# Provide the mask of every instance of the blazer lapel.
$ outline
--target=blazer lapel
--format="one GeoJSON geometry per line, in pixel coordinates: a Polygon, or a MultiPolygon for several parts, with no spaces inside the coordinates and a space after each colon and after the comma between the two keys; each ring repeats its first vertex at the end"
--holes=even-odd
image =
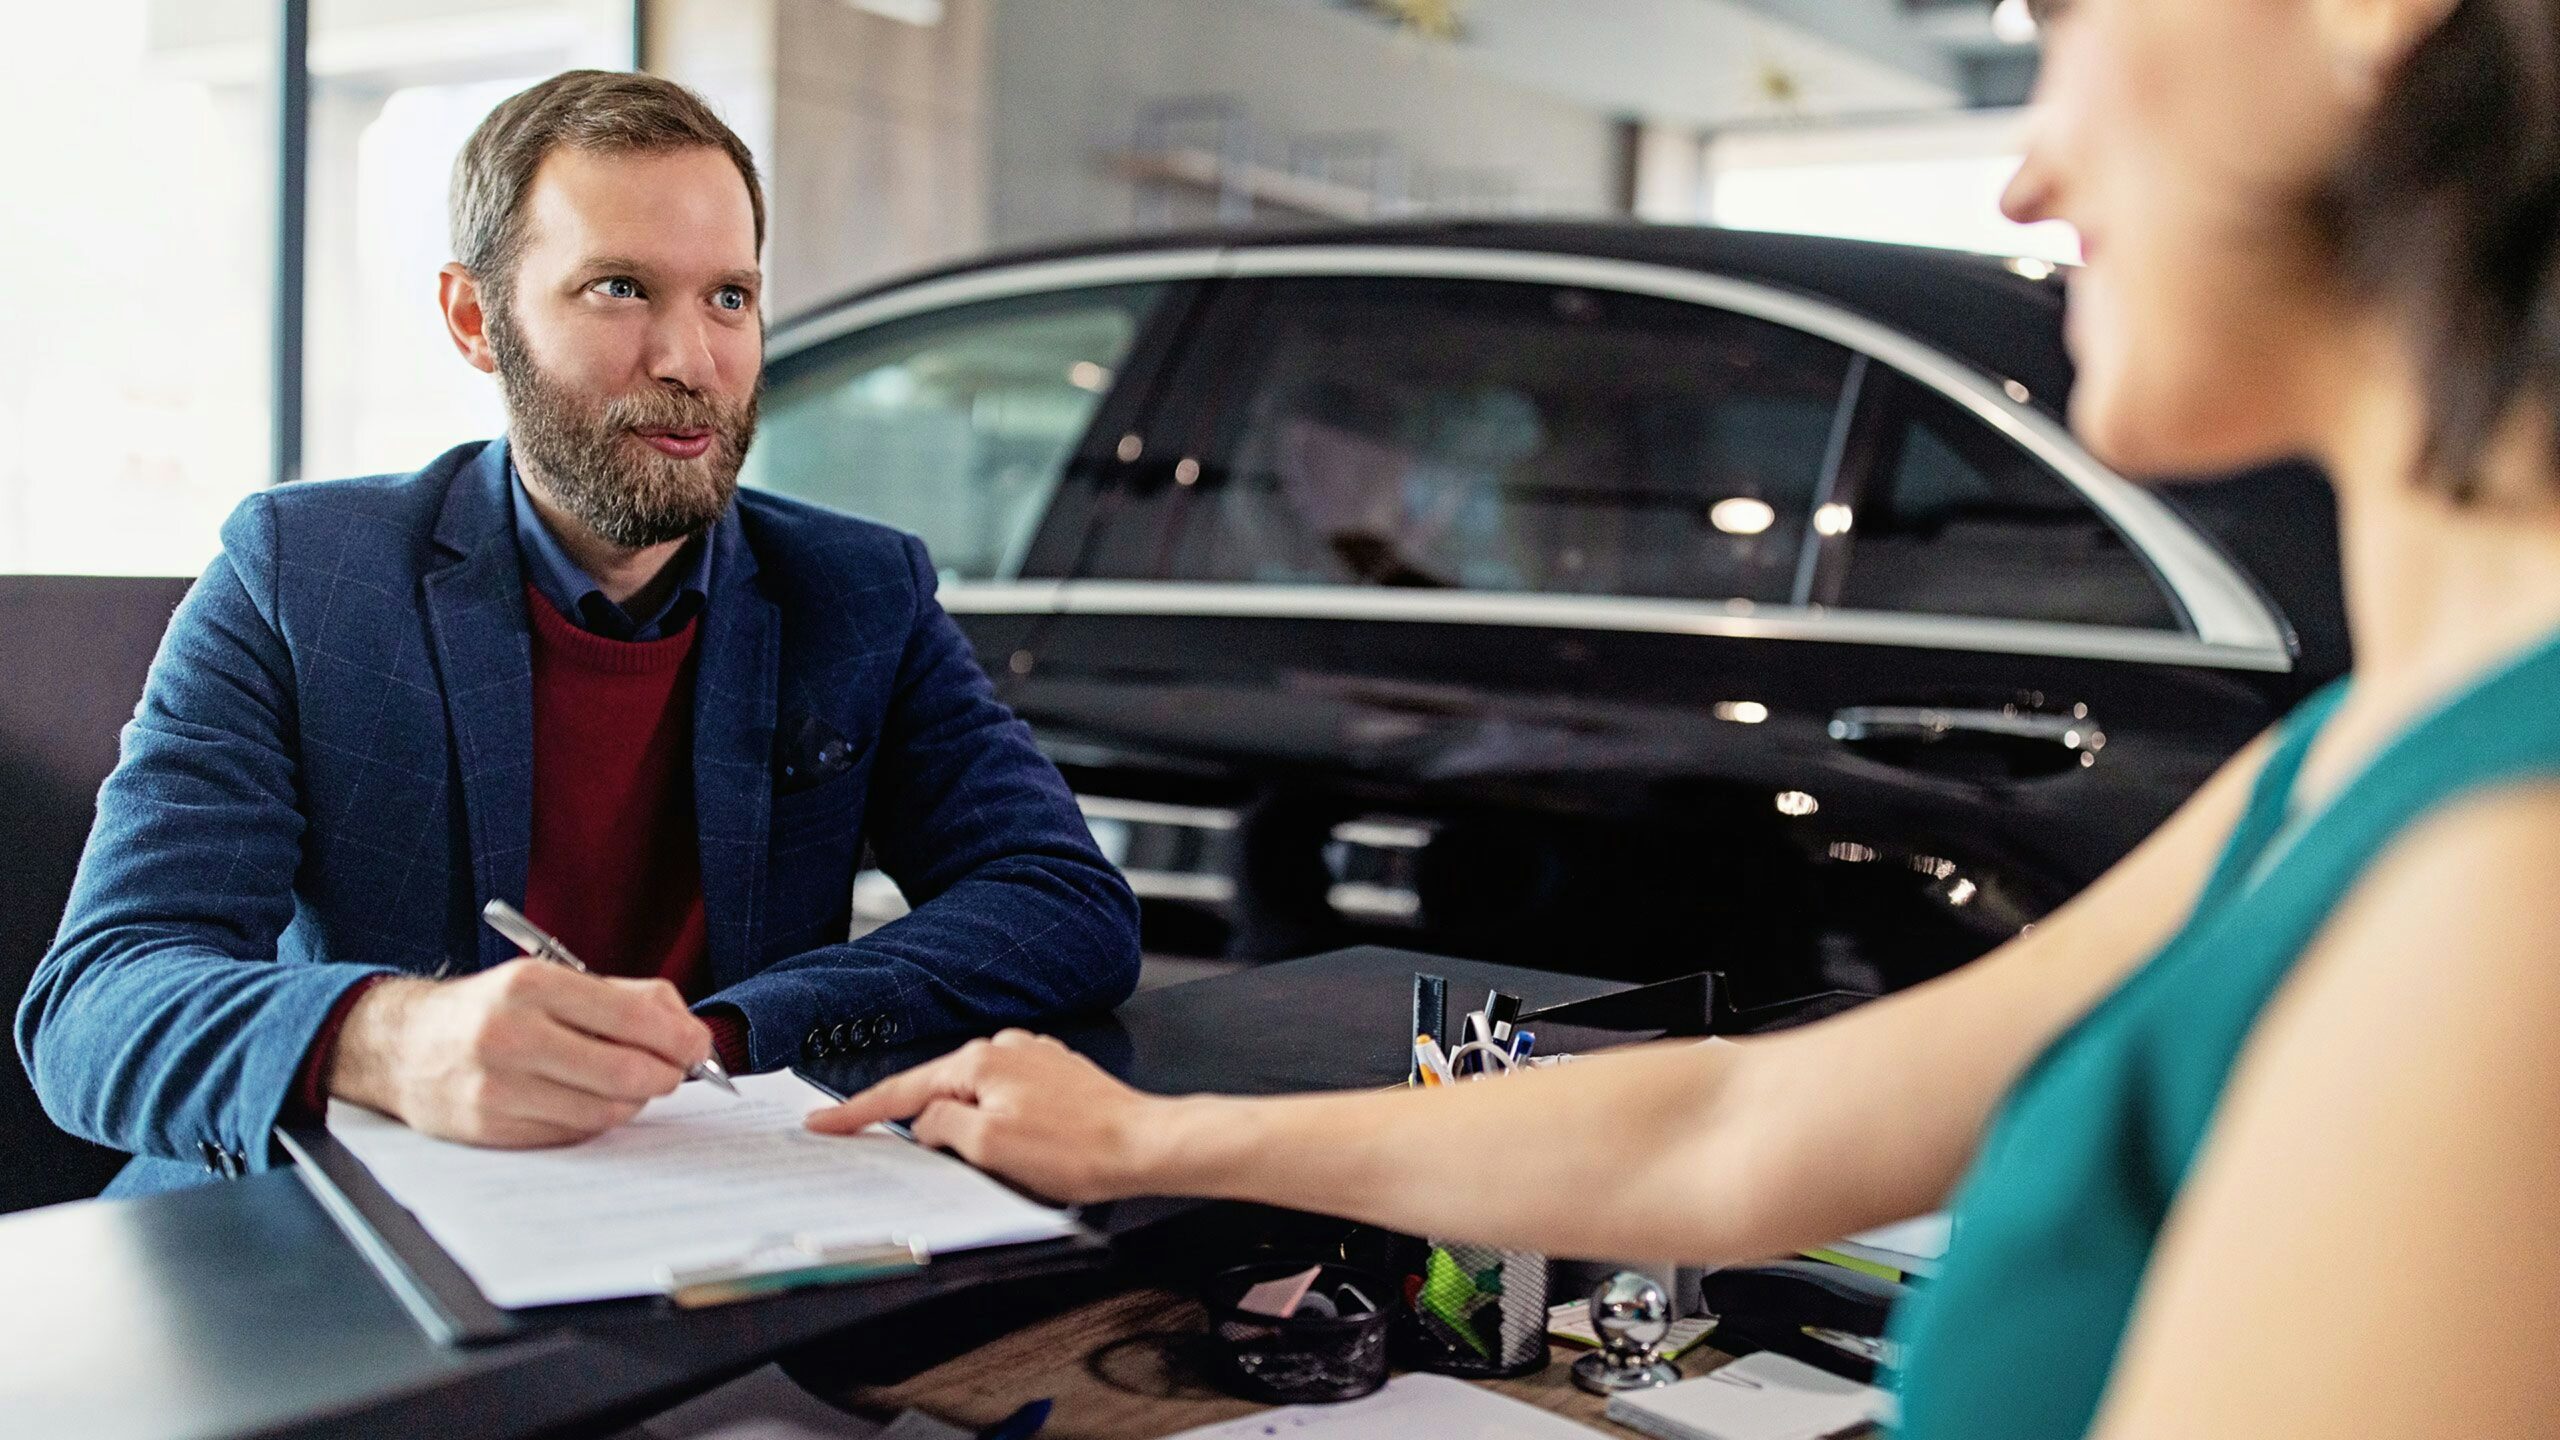
{"type": "MultiPolygon", "coordinates": [[[[522,903],[530,849],[533,730],[529,628],[521,563],[513,537],[504,441],[497,441],[456,474],[439,519],[435,540],[457,560],[425,575],[427,611],[458,763],[473,876],[473,915],[493,897],[522,903]]],[[[502,937],[475,922],[477,969],[493,966],[514,953],[502,937]]]]}
{"type": "Polygon", "coordinates": [[[780,641],[779,612],[755,580],[757,566],[734,505],[713,533],[712,592],[701,619],[694,706],[694,782],[700,863],[710,965],[715,986],[724,988],[745,979],[754,970],[761,924],[772,788],[770,762],[776,722],[780,641]]]}

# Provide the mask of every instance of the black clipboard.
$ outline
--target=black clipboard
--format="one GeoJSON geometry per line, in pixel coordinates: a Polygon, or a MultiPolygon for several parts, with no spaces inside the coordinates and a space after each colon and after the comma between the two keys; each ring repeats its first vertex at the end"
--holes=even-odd
{"type": "MultiPolygon", "coordinates": [[[[672,1307],[663,1297],[635,1297],[510,1310],[492,1304],[461,1267],[325,1126],[317,1122],[279,1127],[274,1135],[295,1161],[297,1173],[323,1209],[429,1337],[447,1346],[486,1344],[557,1326],[599,1307],[642,1305],[672,1307]]],[[[1109,1242],[1079,1222],[1074,1233],[1060,1238],[950,1252],[922,1267],[938,1280],[983,1281],[1098,1266],[1109,1258],[1109,1242]]],[[[841,1093],[796,1070],[806,1083],[838,1100],[841,1093]]]]}

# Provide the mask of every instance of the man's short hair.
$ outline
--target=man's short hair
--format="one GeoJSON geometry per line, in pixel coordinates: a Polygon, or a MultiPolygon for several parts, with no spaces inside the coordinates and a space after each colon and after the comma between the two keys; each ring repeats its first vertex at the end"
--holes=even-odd
{"type": "Polygon", "coordinates": [[[514,270],[526,242],[523,201],[541,164],[560,146],[604,154],[656,154],[696,147],[721,149],[738,168],[751,202],[758,252],[765,235],[765,205],[751,151],[694,91],[672,81],[641,73],[576,70],[553,76],[501,102],[478,126],[457,156],[450,190],[450,219],[455,257],[478,281],[488,306],[502,306],[511,294],[514,270]]]}

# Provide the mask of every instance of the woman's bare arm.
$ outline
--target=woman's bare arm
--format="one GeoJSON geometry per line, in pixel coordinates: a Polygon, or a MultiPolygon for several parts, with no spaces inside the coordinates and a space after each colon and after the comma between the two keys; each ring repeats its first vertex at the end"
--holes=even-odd
{"type": "Polygon", "coordinates": [[[1971,1158],[1987,1117],[2032,1055],[2161,943],[2187,912],[2263,761],[2264,740],[2234,759],[2150,840],[2047,922],[1956,973],[1812,1026],[1735,1044],[1662,1044],[1502,1080],[1443,1089],[1259,1099],[1139,1097],[1052,1043],[1013,1033],[899,1076],[812,1119],[816,1128],[841,1131],[912,1114],[921,1137],[1034,1188],[1072,1201],[1164,1192],[1264,1201],[1387,1225],[1567,1253],[1669,1255],[1713,1263],[1780,1252],[1935,1208],[1971,1158]]]}
{"type": "Polygon", "coordinates": [[[2207,1140],[2154,1255],[2095,1435],[2108,1440],[2316,1440],[2550,1434],[2560,1405],[2560,1139],[2560,895],[2548,872],[2560,834],[2560,786],[2489,795],[2446,811],[2403,836],[2342,906],[2265,1012],[2242,1053],[2207,1140]]]}

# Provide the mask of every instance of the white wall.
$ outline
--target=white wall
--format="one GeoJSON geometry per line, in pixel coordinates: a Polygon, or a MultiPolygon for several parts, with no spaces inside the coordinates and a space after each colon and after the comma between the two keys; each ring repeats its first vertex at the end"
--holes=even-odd
{"type": "Polygon", "coordinates": [[[988,0],[944,0],[938,24],[917,25],[856,9],[840,0],[781,0],[774,164],[769,180],[772,208],[770,313],[777,317],[889,274],[969,254],[985,245],[988,204],[988,0]]]}

